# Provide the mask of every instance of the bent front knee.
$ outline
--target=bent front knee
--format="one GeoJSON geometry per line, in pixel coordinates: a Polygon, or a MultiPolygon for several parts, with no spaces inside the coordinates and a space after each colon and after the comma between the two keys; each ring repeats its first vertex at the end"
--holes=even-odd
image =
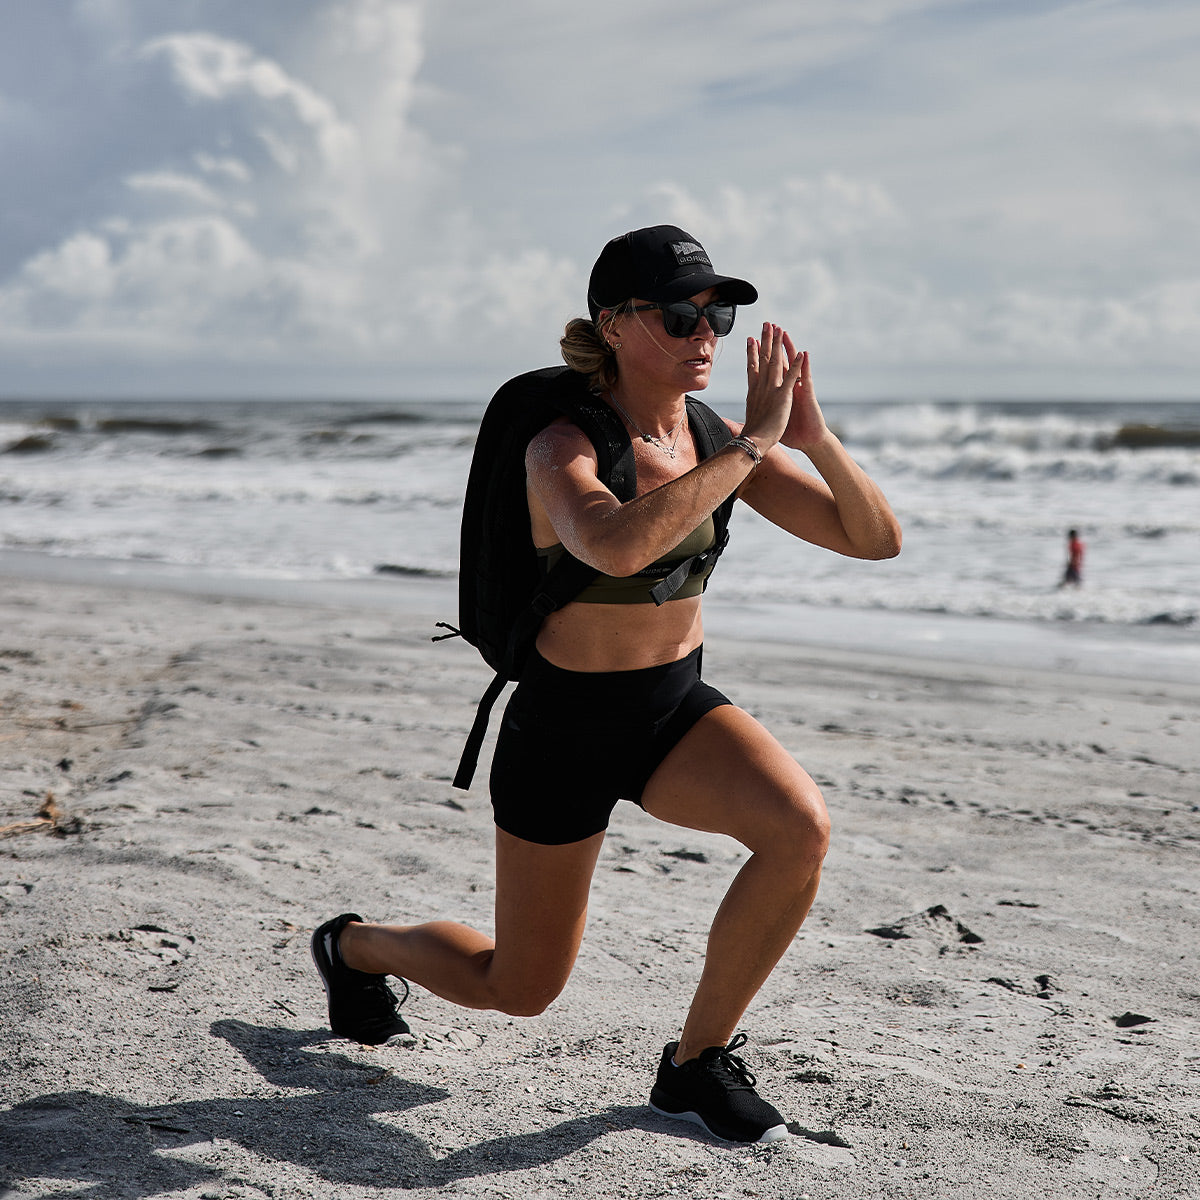
{"type": "Polygon", "coordinates": [[[805,816],[797,821],[780,843],[803,874],[806,867],[814,871],[819,870],[829,849],[831,837],[831,822],[823,807],[820,812],[805,816]]]}
{"type": "Polygon", "coordinates": [[[756,851],[785,859],[798,867],[806,866],[811,870],[819,869],[828,851],[831,837],[831,821],[819,791],[815,789],[799,798],[762,832],[757,840],[756,851]]]}
{"type": "Polygon", "coordinates": [[[818,861],[822,862],[830,847],[832,823],[827,810],[822,800],[819,807],[819,812],[812,814],[811,838],[814,849],[819,855],[818,861]]]}

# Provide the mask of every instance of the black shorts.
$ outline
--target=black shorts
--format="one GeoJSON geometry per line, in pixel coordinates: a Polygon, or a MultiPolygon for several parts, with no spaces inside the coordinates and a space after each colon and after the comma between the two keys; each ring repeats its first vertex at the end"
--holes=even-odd
{"type": "Polygon", "coordinates": [[[607,828],[612,810],[620,798],[641,804],[642,790],[664,758],[704,714],[731,701],[700,679],[701,647],[679,661],[640,670],[598,673],[575,672],[556,667],[534,651],[505,711],[491,767],[490,786],[496,825],[510,834],[539,844],[556,845],[583,840],[607,828]]]}

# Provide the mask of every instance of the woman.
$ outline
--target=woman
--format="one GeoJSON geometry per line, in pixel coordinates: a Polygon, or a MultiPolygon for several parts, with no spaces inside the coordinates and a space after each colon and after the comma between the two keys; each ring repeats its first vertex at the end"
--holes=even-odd
{"type": "Polygon", "coordinates": [[[596,583],[545,621],[498,736],[491,785],[497,828],[496,938],[447,921],[411,926],[370,925],[347,913],[315,931],[312,950],[328,994],[333,1032],[374,1043],[407,1029],[384,976],[409,978],[452,1002],[519,1015],[539,1015],[563,989],[580,947],[591,879],[616,799],[628,798],[665,823],[731,835],[751,852],[715,915],[701,978],[679,1038],[665,1047],[650,1098],[657,1111],[702,1125],[719,1138],[743,1143],[786,1136],[784,1117],[754,1091],[755,1078],[735,1053],[746,1039],[733,1033],[748,1005],[800,928],[816,893],[830,828],[823,799],[812,779],[756,720],[699,678],[702,579],[695,577],[662,606],[651,603],[644,568],[702,550],[712,536],[711,514],[732,493],[796,537],[845,555],[879,560],[899,553],[900,529],[884,497],[827,428],[813,390],[807,353],[797,353],[788,334],[771,323],[747,341],[747,413],[729,445],[701,461],[685,414],[685,393],[707,388],[719,340],[732,326],[735,306],[758,298],[749,282],[716,274],[700,244],[675,226],[636,230],[607,244],[588,283],[591,320],[572,320],[561,343],[567,364],[587,374],[629,430],[636,458],[637,496],[623,505],[597,476],[597,455],[585,434],[564,417],[532,439],[526,458],[532,541],[550,561],[566,550],[598,570],[596,583]],[[799,469],[783,446],[804,452],[821,477],[799,469]]]}

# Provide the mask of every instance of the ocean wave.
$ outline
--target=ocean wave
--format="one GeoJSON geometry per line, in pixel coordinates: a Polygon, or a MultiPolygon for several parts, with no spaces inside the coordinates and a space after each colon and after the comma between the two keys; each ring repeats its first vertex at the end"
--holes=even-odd
{"type": "Polygon", "coordinates": [[[433,419],[430,414],[407,409],[360,412],[348,414],[340,418],[337,423],[347,426],[354,425],[408,425],[429,423],[433,419]]]}
{"type": "Polygon", "coordinates": [[[1111,445],[1137,450],[1171,447],[1200,448],[1200,429],[1137,423],[1129,423],[1121,426],[1112,437],[1111,443],[1101,445],[1097,448],[1106,449],[1111,445]]]}
{"type": "Polygon", "coordinates": [[[1123,455],[1040,453],[1023,453],[1007,447],[982,449],[976,447],[952,448],[940,446],[900,451],[890,448],[863,459],[866,465],[878,472],[945,482],[971,481],[1011,483],[1049,481],[1086,484],[1130,480],[1149,486],[1184,488],[1200,486],[1200,455],[1163,451],[1128,452],[1123,455]]]}
{"type": "Polygon", "coordinates": [[[1161,612],[1143,620],[1138,624],[1157,626],[1189,627],[1195,625],[1200,619],[1200,614],[1195,609],[1183,612],[1170,611],[1161,612]]]}
{"type": "MultiPolygon", "coordinates": [[[[1200,488],[1200,416],[1130,421],[1129,414],[1086,407],[1079,412],[961,405],[898,405],[843,407],[836,422],[846,443],[871,471],[943,482],[1014,483],[1049,480],[1086,483],[1126,480],[1175,489],[1200,488]]],[[[314,404],[283,407],[270,404],[213,405],[213,411],[101,411],[27,413],[7,431],[0,423],[0,454],[31,459],[50,457],[68,461],[82,456],[151,462],[155,458],[217,461],[236,458],[289,464],[298,459],[335,464],[446,456],[464,479],[476,424],[469,408],[429,404],[380,409],[314,404]]]]}
{"type": "Polygon", "coordinates": [[[95,423],[95,429],[101,433],[109,435],[132,434],[152,434],[166,436],[174,436],[197,433],[210,433],[219,428],[218,424],[210,420],[133,417],[99,418],[95,423]]]}
{"type": "MultiPolygon", "coordinates": [[[[747,508],[739,512],[731,545],[714,585],[712,598],[835,606],[857,613],[892,611],[1052,623],[1089,621],[1160,630],[1163,637],[1195,638],[1200,580],[1200,509],[1187,490],[1200,487],[1200,447],[1188,444],[1120,446],[1114,437],[1124,426],[1187,427],[1192,417],[1137,407],[1082,406],[1066,411],[1024,406],[839,406],[834,416],[851,451],[881,484],[905,526],[905,550],[889,564],[864,564],[797,545],[747,508]],[[1058,591],[1067,527],[1079,526],[1089,547],[1083,589],[1058,591]]],[[[319,580],[380,577],[452,577],[458,554],[458,518],[479,413],[461,405],[230,403],[211,406],[152,404],[0,407],[0,448],[36,437],[26,452],[0,457],[1,546],[129,562],[148,559],[237,575],[319,580]]],[[[1188,409],[1200,428],[1200,405],[1188,409]]]]}
{"type": "Polygon", "coordinates": [[[1195,405],[1180,406],[1178,411],[1159,416],[1130,415],[1137,406],[1078,405],[1042,408],[1032,405],[932,404],[914,405],[895,404],[844,408],[838,415],[839,434],[848,440],[865,447],[1006,447],[1028,453],[1105,453],[1122,449],[1200,448],[1200,413],[1195,405]]]}
{"type": "Polygon", "coordinates": [[[387,409],[361,408],[346,402],[234,402],[212,401],[191,404],[139,402],[122,405],[106,402],[82,402],[67,406],[54,402],[6,402],[0,405],[0,453],[53,453],[66,458],[84,453],[114,456],[215,456],[213,448],[287,461],[299,455],[336,458],[342,455],[392,457],[425,443],[470,449],[478,418],[462,407],[416,403],[387,409]]]}
{"type": "Polygon", "coordinates": [[[55,443],[52,436],[34,433],[26,435],[8,444],[0,453],[7,455],[28,455],[46,453],[55,449],[55,443]]]}
{"type": "Polygon", "coordinates": [[[379,563],[372,568],[375,574],[405,577],[426,578],[452,578],[457,576],[457,572],[452,570],[442,570],[434,568],[387,563],[379,563]]]}

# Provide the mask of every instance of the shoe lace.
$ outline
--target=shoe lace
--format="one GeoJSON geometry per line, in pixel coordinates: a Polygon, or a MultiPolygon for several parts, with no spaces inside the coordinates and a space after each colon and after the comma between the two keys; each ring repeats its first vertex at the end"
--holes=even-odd
{"type": "Polygon", "coordinates": [[[409,984],[402,978],[398,979],[404,988],[404,995],[399,999],[385,981],[383,976],[379,976],[363,984],[363,993],[370,995],[381,1005],[379,1011],[370,1015],[367,1020],[373,1025],[381,1025],[397,1017],[399,1009],[409,996],[409,984]]]}
{"type": "Polygon", "coordinates": [[[736,1034],[727,1046],[713,1048],[704,1052],[702,1056],[710,1073],[716,1077],[727,1087],[753,1089],[757,1081],[756,1077],[741,1058],[733,1052],[746,1043],[748,1037],[744,1034],[736,1034]]]}

